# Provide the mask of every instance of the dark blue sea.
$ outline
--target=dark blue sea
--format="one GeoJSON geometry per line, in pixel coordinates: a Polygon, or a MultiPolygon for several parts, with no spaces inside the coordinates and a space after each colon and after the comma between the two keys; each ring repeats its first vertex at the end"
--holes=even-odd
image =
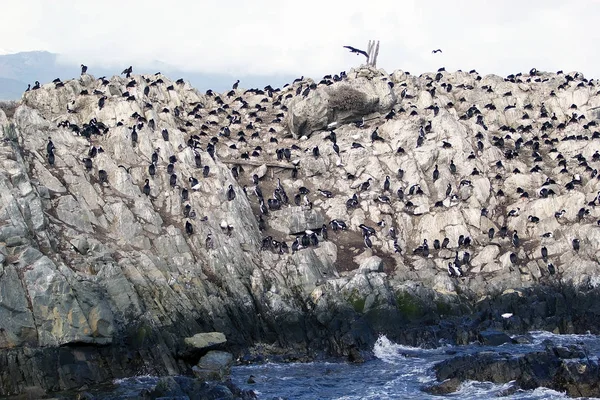
{"type": "MultiPolygon", "coordinates": [[[[562,393],[544,388],[502,395],[512,384],[494,384],[487,382],[465,382],[458,392],[445,396],[434,396],[421,391],[422,386],[436,382],[431,366],[440,361],[458,355],[490,350],[519,354],[546,349],[545,341],[549,340],[556,345],[578,344],[586,349],[591,359],[597,360],[600,353],[600,337],[593,335],[557,335],[547,332],[530,332],[531,344],[507,344],[497,347],[488,347],[475,344],[466,346],[455,346],[443,345],[435,349],[423,349],[395,344],[382,335],[373,347],[374,359],[361,364],[337,362],[290,363],[284,364],[274,363],[240,366],[232,368],[232,381],[239,387],[252,390],[258,395],[258,399],[270,400],[277,399],[302,400],[344,400],[431,399],[443,397],[461,399],[565,399],[569,397],[562,393]],[[252,374],[255,384],[246,383],[252,374]]],[[[132,399],[144,388],[151,388],[157,383],[158,377],[143,376],[115,381],[115,386],[110,393],[96,394],[97,398],[107,400],[132,399]]]]}

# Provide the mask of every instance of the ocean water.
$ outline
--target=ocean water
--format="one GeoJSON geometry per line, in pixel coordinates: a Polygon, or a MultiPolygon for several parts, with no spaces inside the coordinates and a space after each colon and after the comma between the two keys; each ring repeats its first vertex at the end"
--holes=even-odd
{"type": "MultiPolygon", "coordinates": [[[[374,359],[361,364],[352,364],[344,362],[282,363],[271,363],[237,366],[232,369],[232,381],[241,388],[253,390],[261,400],[285,399],[292,400],[337,400],[438,399],[442,397],[460,399],[488,399],[492,398],[519,399],[565,399],[569,397],[562,393],[544,388],[526,391],[519,391],[503,397],[503,392],[511,387],[511,383],[503,384],[495,384],[487,382],[464,382],[458,392],[444,396],[432,396],[420,390],[423,386],[435,382],[435,377],[431,367],[438,362],[456,355],[466,354],[487,350],[493,350],[518,354],[545,349],[544,340],[549,339],[556,345],[580,344],[587,350],[590,359],[597,360],[600,353],[600,337],[593,335],[557,335],[547,332],[530,332],[533,339],[531,344],[506,344],[495,347],[489,347],[477,345],[459,346],[443,346],[433,349],[423,349],[395,344],[382,335],[373,347],[374,359]],[[252,374],[255,384],[246,383],[252,374]]],[[[101,399],[129,399],[144,388],[152,388],[159,378],[146,376],[116,381],[110,392],[103,395],[95,394],[101,399]]]]}

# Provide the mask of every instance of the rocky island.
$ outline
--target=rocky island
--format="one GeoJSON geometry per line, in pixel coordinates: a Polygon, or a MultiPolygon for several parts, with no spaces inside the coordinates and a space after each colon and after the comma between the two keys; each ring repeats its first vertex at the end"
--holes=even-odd
{"type": "MultiPolygon", "coordinates": [[[[391,73],[365,66],[315,81],[301,78],[282,88],[242,89],[243,82],[227,93],[199,92],[185,82],[160,75],[134,75],[96,78],[86,72],[76,79],[33,86],[18,103],[1,105],[0,120],[0,396],[41,391],[75,390],[126,376],[192,374],[211,343],[196,347],[197,334],[210,334],[241,363],[276,357],[280,360],[305,360],[324,355],[348,357],[358,362],[381,333],[399,343],[421,346],[496,341],[498,331],[520,333],[537,328],[559,333],[598,332],[600,213],[596,208],[600,191],[600,131],[597,121],[600,99],[598,83],[577,73],[531,71],[505,77],[441,70],[416,76],[400,70],[391,73]]],[[[447,371],[439,379],[458,376],[447,371]]]]}

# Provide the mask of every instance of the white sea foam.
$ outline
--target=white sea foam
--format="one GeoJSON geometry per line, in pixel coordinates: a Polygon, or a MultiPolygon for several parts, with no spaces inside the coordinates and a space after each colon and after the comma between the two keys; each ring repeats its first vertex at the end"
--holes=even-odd
{"type": "Polygon", "coordinates": [[[159,377],[150,375],[139,375],[141,376],[127,377],[128,378],[115,379],[111,382],[116,385],[117,385],[125,383],[149,383],[158,381],[159,377]]]}
{"type": "MultiPolygon", "coordinates": [[[[373,352],[376,358],[389,363],[396,364],[407,357],[408,354],[411,357],[419,357],[420,354],[426,353],[430,354],[441,353],[445,351],[445,347],[430,349],[427,349],[397,344],[391,341],[384,335],[380,335],[373,347],[373,352]]],[[[450,347],[452,346],[445,346],[450,347]]]]}

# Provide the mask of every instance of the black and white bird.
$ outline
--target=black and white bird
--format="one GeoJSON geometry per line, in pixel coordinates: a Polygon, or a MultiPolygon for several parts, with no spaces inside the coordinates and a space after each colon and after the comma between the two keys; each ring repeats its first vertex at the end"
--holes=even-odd
{"type": "Polygon", "coordinates": [[[456,263],[450,262],[448,264],[448,273],[450,277],[459,277],[463,275],[461,268],[456,263]]]}
{"type": "Polygon", "coordinates": [[[126,78],[130,78],[130,76],[132,72],[132,66],[129,66],[129,67],[122,71],[121,74],[126,74],[126,78]]]}
{"type": "Polygon", "coordinates": [[[54,165],[55,161],[55,157],[54,153],[53,148],[48,151],[47,156],[49,165],[54,165]]]}
{"type": "Polygon", "coordinates": [[[544,261],[547,261],[548,253],[548,251],[546,247],[545,246],[541,248],[541,254],[544,261]]]}
{"type": "Polygon", "coordinates": [[[98,171],[99,175],[99,179],[100,183],[108,183],[108,175],[106,171],[101,169],[101,170],[98,171]]]}
{"type": "Polygon", "coordinates": [[[193,225],[188,221],[186,221],[185,226],[186,233],[189,235],[192,235],[194,232],[193,225]]]}
{"type": "Polygon", "coordinates": [[[331,191],[319,189],[317,190],[324,196],[328,198],[329,198],[333,197],[333,193],[331,191]]]}
{"type": "Polygon", "coordinates": [[[327,241],[328,237],[327,225],[323,223],[321,231],[321,235],[324,241],[327,241]]]}
{"type": "Polygon", "coordinates": [[[150,189],[149,179],[146,179],[145,182],[145,184],[143,188],[143,192],[147,197],[148,195],[149,197],[151,188],[150,189]]]}
{"type": "Polygon", "coordinates": [[[227,193],[227,197],[228,201],[231,201],[235,199],[236,195],[235,190],[234,190],[232,185],[229,185],[229,187],[227,193]]]}
{"type": "Polygon", "coordinates": [[[367,248],[372,248],[372,243],[370,239],[368,234],[366,235],[364,235],[364,243],[367,248]]]}
{"type": "Polygon", "coordinates": [[[299,250],[301,246],[300,247],[299,237],[296,237],[293,243],[292,244],[292,254],[293,254],[299,250]]]}
{"type": "Polygon", "coordinates": [[[214,249],[214,244],[213,240],[212,235],[211,233],[208,233],[205,241],[205,245],[207,249],[214,249]]]}
{"type": "Polygon", "coordinates": [[[384,183],[383,191],[389,191],[390,189],[390,176],[386,176],[384,183]]]}

